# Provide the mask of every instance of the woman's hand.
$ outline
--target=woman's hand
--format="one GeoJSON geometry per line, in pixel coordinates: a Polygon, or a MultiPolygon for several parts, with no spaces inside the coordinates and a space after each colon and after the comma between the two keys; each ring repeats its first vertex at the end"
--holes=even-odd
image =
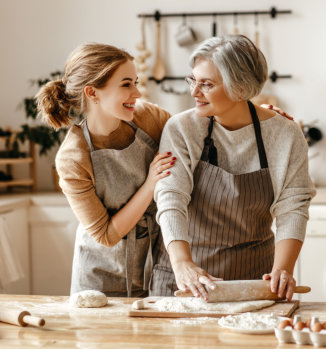
{"type": "Polygon", "coordinates": [[[274,110],[275,111],[279,114],[291,120],[295,119],[294,118],[285,112],[281,109],[275,106],[268,104],[262,104],[261,107],[268,109],[274,110]]]}
{"type": "Polygon", "coordinates": [[[285,296],[288,301],[291,301],[292,297],[293,297],[294,289],[296,285],[296,282],[292,274],[285,270],[283,270],[277,269],[272,271],[272,272],[268,274],[264,274],[263,277],[264,280],[271,280],[270,284],[272,293],[277,293],[279,297],[283,297],[285,296]]]}
{"type": "Polygon", "coordinates": [[[144,184],[147,187],[153,192],[156,184],[161,178],[167,177],[170,173],[170,171],[166,171],[170,168],[174,166],[176,159],[176,157],[172,157],[172,156],[171,152],[166,152],[161,154],[157,153],[150,165],[149,171],[148,175],[144,184]]]}
{"type": "Polygon", "coordinates": [[[221,280],[210,275],[204,270],[191,261],[185,261],[183,262],[179,262],[175,264],[173,269],[175,276],[177,285],[180,290],[185,291],[190,290],[195,297],[200,297],[206,300],[208,299],[208,294],[204,286],[204,285],[208,288],[213,289],[217,288],[213,281],[221,280]]]}

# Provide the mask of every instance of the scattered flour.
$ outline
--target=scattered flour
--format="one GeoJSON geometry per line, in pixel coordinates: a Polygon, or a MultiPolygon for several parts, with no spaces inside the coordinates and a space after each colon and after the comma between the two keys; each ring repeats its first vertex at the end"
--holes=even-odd
{"type": "Polygon", "coordinates": [[[246,313],[239,315],[231,315],[224,317],[220,318],[218,322],[220,326],[232,329],[245,330],[256,330],[254,331],[273,329],[279,322],[278,318],[274,316],[269,314],[255,313],[246,313]]]}
{"type": "Polygon", "coordinates": [[[256,310],[270,306],[276,302],[270,300],[266,300],[234,302],[230,302],[208,303],[201,298],[191,297],[165,297],[155,303],[155,307],[160,311],[172,312],[189,313],[214,313],[229,314],[247,312],[247,311],[256,310]]]}

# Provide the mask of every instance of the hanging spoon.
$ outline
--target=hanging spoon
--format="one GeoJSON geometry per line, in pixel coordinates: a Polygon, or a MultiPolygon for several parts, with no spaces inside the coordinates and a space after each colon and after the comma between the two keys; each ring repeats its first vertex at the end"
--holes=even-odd
{"type": "Polygon", "coordinates": [[[165,74],[165,69],[163,61],[161,57],[161,53],[160,49],[161,43],[161,34],[160,19],[159,14],[156,18],[157,33],[156,44],[156,58],[153,69],[153,77],[157,80],[161,80],[164,78],[165,74]]]}

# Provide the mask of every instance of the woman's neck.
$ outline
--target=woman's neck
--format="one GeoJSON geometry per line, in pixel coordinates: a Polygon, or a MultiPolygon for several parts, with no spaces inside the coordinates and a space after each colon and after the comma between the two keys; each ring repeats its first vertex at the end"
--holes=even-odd
{"type": "Polygon", "coordinates": [[[87,126],[91,134],[95,135],[96,136],[107,136],[113,132],[120,126],[121,120],[113,117],[102,117],[99,115],[95,115],[91,112],[87,117],[87,126]]]}
{"type": "Polygon", "coordinates": [[[246,126],[252,123],[252,120],[250,112],[249,107],[246,101],[243,101],[235,103],[229,108],[222,113],[218,115],[214,116],[215,120],[221,125],[225,128],[229,130],[236,130],[246,126]]]}

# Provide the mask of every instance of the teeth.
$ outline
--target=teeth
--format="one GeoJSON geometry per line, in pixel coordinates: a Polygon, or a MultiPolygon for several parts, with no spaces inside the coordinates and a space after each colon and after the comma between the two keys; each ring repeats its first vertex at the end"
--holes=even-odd
{"type": "Polygon", "coordinates": [[[136,105],[134,104],[122,104],[127,107],[132,108],[136,105]]]}

